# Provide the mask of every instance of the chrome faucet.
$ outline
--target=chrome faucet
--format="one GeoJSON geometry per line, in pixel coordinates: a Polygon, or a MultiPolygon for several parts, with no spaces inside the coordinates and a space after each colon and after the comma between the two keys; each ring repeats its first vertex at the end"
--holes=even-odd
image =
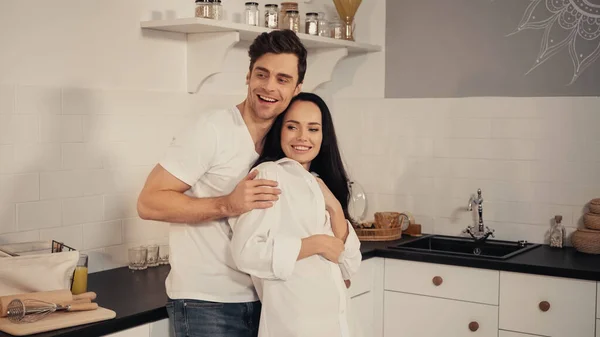
{"type": "Polygon", "coordinates": [[[477,242],[482,242],[486,240],[490,236],[494,237],[494,230],[484,225],[483,218],[483,201],[481,189],[477,189],[477,198],[473,194],[469,200],[467,210],[472,211],[473,204],[476,204],[478,209],[478,225],[476,229],[473,225],[467,227],[462,233],[467,233],[477,242]]]}

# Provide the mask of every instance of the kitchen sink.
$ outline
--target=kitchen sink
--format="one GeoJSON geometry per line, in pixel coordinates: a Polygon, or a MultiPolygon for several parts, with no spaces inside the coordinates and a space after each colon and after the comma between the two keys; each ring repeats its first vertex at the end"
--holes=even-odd
{"type": "Polygon", "coordinates": [[[447,255],[468,256],[468,257],[492,259],[503,260],[507,259],[540,246],[540,244],[534,244],[523,241],[514,242],[510,241],[494,240],[486,240],[482,242],[476,242],[473,238],[439,235],[427,235],[417,239],[402,243],[387,248],[397,250],[414,251],[447,255]]]}

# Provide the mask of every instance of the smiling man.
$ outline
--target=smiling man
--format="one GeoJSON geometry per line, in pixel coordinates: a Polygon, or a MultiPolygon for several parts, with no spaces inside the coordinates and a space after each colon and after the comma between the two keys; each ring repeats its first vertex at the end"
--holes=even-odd
{"type": "Polygon", "coordinates": [[[289,30],[276,30],[258,36],[249,49],[250,65],[246,80],[248,90],[246,99],[235,107],[202,113],[193,124],[170,145],[165,156],[150,174],[138,200],[138,211],[140,218],[170,222],[170,259],[171,269],[165,284],[168,297],[167,310],[176,336],[249,337],[257,335],[260,312],[260,303],[249,275],[239,271],[232,259],[230,246],[231,230],[226,220],[254,209],[271,207],[281,192],[274,181],[254,179],[257,172],[247,173],[263,149],[265,136],[277,116],[285,110],[293,97],[300,92],[306,69],[307,51],[295,33],[289,30]]]}

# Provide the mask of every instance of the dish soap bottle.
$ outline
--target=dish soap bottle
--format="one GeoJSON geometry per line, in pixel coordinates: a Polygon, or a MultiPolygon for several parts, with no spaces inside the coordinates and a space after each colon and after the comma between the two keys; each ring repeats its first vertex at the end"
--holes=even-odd
{"type": "Polygon", "coordinates": [[[561,222],[562,222],[562,216],[557,214],[554,218],[555,222],[551,229],[550,234],[550,246],[557,248],[563,248],[565,241],[566,234],[565,229],[561,222]]]}

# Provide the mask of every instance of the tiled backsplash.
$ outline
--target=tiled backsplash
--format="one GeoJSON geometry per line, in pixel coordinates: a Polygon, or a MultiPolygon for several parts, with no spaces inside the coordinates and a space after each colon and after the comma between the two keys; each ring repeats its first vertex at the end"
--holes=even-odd
{"type": "Polygon", "coordinates": [[[456,235],[476,220],[475,212],[466,212],[469,197],[481,187],[484,200],[483,214],[486,225],[496,230],[496,238],[514,240],[526,239],[531,242],[543,242],[554,215],[561,214],[569,232],[580,226],[586,203],[594,197],[600,197],[600,97],[563,98],[477,98],[443,99],[355,99],[339,98],[335,100],[335,123],[352,176],[367,190],[369,206],[368,217],[372,218],[375,211],[395,210],[412,212],[427,232],[456,235]]]}
{"type": "Polygon", "coordinates": [[[12,85],[0,85],[0,243],[55,239],[90,254],[90,270],[95,271],[126,265],[128,246],[151,242],[167,241],[168,231],[166,224],[138,219],[136,209],[137,196],[149,172],[159,159],[171,139],[193,113],[205,107],[228,105],[239,101],[239,97],[231,96],[213,97],[209,100],[202,96],[183,93],[140,91],[121,91],[12,85]]]}

